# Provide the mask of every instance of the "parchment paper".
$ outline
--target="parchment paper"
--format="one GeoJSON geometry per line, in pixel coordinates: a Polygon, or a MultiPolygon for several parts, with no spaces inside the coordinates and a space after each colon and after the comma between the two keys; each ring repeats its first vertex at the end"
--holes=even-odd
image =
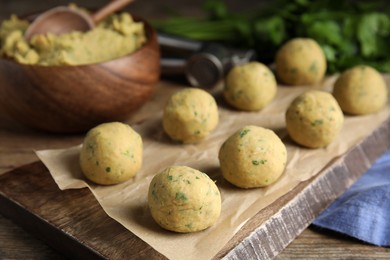
{"type": "Polygon", "coordinates": [[[336,76],[325,79],[323,84],[312,87],[293,87],[279,86],[277,95],[273,102],[260,112],[242,112],[234,110],[225,105],[220,92],[216,91],[215,95],[220,107],[220,122],[216,130],[204,141],[195,145],[185,145],[174,143],[164,134],[161,125],[162,107],[169,95],[181,88],[162,86],[150,104],[141,110],[134,120],[147,120],[132,127],[142,135],[144,146],[144,160],[142,168],[135,178],[124,183],[111,186],[98,186],[86,181],[79,168],[78,157],[81,146],[60,150],[49,150],[37,151],[37,155],[47,167],[61,190],[88,187],[92,192],[107,214],[161,253],[170,259],[209,259],[216,255],[241,227],[258,212],[301,183],[322,171],[334,160],[346,153],[382,124],[390,116],[390,104],[378,113],[365,116],[346,116],[342,131],[336,140],[324,149],[306,149],[297,145],[290,140],[285,129],[284,113],[287,107],[296,96],[311,88],[321,89],[330,91],[336,76]],[[147,206],[147,192],[152,177],[170,165],[186,165],[205,172],[215,180],[221,192],[222,200],[222,211],[218,222],[209,229],[197,233],[179,234],[163,230],[152,219],[147,206]],[[218,152],[221,145],[232,133],[248,123],[272,129],[279,135],[288,148],[288,164],[282,177],[274,184],[266,188],[248,189],[239,189],[226,182],[221,176],[218,159],[218,152]]]}

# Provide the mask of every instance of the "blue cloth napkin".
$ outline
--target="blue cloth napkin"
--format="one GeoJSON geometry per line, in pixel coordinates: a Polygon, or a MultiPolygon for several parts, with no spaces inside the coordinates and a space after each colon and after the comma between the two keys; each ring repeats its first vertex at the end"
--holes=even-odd
{"type": "Polygon", "coordinates": [[[343,233],[369,243],[379,246],[390,246],[390,150],[389,150],[379,158],[368,171],[339,198],[317,218],[313,223],[316,226],[343,233]]]}

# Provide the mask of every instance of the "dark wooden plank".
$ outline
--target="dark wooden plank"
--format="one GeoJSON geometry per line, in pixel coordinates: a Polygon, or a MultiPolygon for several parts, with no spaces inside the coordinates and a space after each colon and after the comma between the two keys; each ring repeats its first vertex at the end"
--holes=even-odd
{"type": "Polygon", "coordinates": [[[57,251],[50,247],[45,243],[38,239],[30,233],[25,231],[24,229],[14,223],[10,220],[0,215],[0,239],[1,243],[0,250],[0,259],[38,259],[63,260],[67,259],[61,252],[57,251]]]}
{"type": "MultiPolygon", "coordinates": [[[[306,228],[303,233],[288,246],[276,259],[286,259],[367,259],[371,258],[380,259],[389,259],[390,248],[383,248],[367,245],[343,236],[306,228]]],[[[0,143],[0,172],[13,169],[23,164],[37,160],[31,149],[37,150],[62,147],[66,145],[76,145],[80,141],[61,137],[42,137],[28,131],[15,134],[15,127],[11,127],[1,118],[0,128],[1,132],[0,143]],[[4,129],[10,130],[5,132],[4,129]]],[[[32,237],[28,238],[28,234],[17,226],[13,225],[11,221],[0,216],[0,259],[58,259],[53,252],[46,252],[51,249],[44,246],[32,237]],[[8,226],[11,231],[7,232],[8,226]]],[[[199,15],[199,1],[188,0],[180,1],[167,0],[165,1],[151,0],[146,2],[142,1],[135,1],[130,8],[138,13],[150,18],[164,17],[165,6],[174,6],[175,11],[182,14],[199,15]]],[[[12,13],[25,13],[43,9],[70,2],[63,0],[32,1],[28,0],[0,0],[0,19],[6,18],[12,13]]],[[[261,5],[264,1],[251,0],[243,1],[226,0],[227,3],[234,3],[233,11],[245,6],[261,5]]],[[[261,225],[268,214],[276,214],[276,208],[267,208],[256,216],[254,225],[261,225]]],[[[89,1],[85,0],[78,0],[77,4],[91,6],[100,6],[107,2],[102,0],[89,1]]],[[[232,240],[220,255],[225,254],[238,243],[232,240]]],[[[0,201],[0,211],[6,214],[10,209],[3,210],[2,201],[0,201]]],[[[371,154],[371,150],[375,150],[375,146],[365,149],[366,154],[371,154]]],[[[241,233],[241,237],[251,233],[250,228],[247,232],[241,233]]],[[[15,201],[11,201],[17,207],[24,207],[15,201]]],[[[23,214],[32,214],[27,208],[23,214]]],[[[37,231],[31,233],[37,236],[37,231]]],[[[49,236],[48,243],[52,244],[49,236]]],[[[244,228],[248,228],[249,222],[244,228]]],[[[14,216],[10,217],[6,215],[13,220],[14,216]]],[[[4,194],[0,193],[0,198],[4,194]]]]}
{"type": "Polygon", "coordinates": [[[59,251],[72,258],[85,259],[142,259],[146,257],[153,257],[153,259],[161,259],[165,258],[118,223],[110,218],[106,214],[88,189],[60,191],[45,166],[40,161],[27,165],[0,176],[0,213],[9,218],[37,236],[59,251]]]}
{"type": "Polygon", "coordinates": [[[306,228],[307,228],[314,219],[317,216],[354,183],[362,174],[366,172],[375,160],[390,147],[390,119],[388,119],[375,131],[358,145],[350,150],[347,154],[333,162],[324,170],[317,175],[306,181],[301,183],[291,191],[260,212],[243,226],[240,232],[238,232],[217,256],[217,259],[224,256],[228,259],[268,259],[276,256],[306,228]]]}
{"type": "MultiPolygon", "coordinates": [[[[162,259],[165,258],[148,245],[115,221],[108,217],[88,189],[60,191],[45,166],[40,162],[35,162],[0,176],[0,213],[11,219],[43,240],[56,249],[72,258],[80,258],[141,259],[145,258],[162,259]]],[[[365,172],[377,157],[390,147],[390,120],[387,120],[383,125],[361,143],[344,156],[332,162],[329,167],[316,176],[300,184],[290,192],[260,212],[243,226],[240,230],[218,254],[215,258],[240,259],[246,259],[250,258],[265,259],[274,257],[280,252],[298,235],[308,226],[315,217],[343,192],[360,176],[365,172]]]]}
{"type": "Polygon", "coordinates": [[[390,253],[390,248],[380,247],[371,245],[346,236],[342,234],[326,230],[311,227],[305,230],[305,231],[277,256],[274,258],[277,260],[303,259],[307,260],[330,259],[389,259],[390,253]]]}

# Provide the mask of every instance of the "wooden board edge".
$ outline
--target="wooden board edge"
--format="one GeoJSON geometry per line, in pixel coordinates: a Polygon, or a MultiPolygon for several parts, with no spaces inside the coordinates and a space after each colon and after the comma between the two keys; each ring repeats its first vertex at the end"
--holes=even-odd
{"type": "MultiPolygon", "coordinates": [[[[8,197],[0,191],[0,214],[7,218],[37,238],[49,245],[49,246],[63,255],[72,259],[107,259],[93,248],[81,243],[74,238],[61,230],[40,216],[28,210],[17,201],[15,201],[8,197]]],[[[41,162],[35,162],[21,167],[23,168],[34,165],[41,162]]]]}
{"type": "MultiPolygon", "coordinates": [[[[309,180],[300,184],[290,192],[265,209],[261,211],[244,225],[241,229],[217,255],[216,258],[235,259],[250,259],[254,257],[258,259],[268,259],[276,256],[311,223],[313,219],[351,185],[369,168],[376,158],[390,147],[390,139],[388,135],[390,131],[390,119],[382,124],[376,131],[339,160],[335,161],[330,168],[309,180]],[[322,191],[322,197],[311,200],[306,198],[315,198],[318,190],[322,191]],[[261,242],[269,239],[269,244],[261,242]],[[274,216],[267,219],[270,215],[274,216]]],[[[106,259],[105,257],[86,245],[82,244],[70,235],[63,232],[39,216],[32,213],[17,201],[8,198],[0,193],[0,213],[11,219],[28,231],[36,235],[58,251],[58,244],[54,238],[62,236],[67,242],[70,249],[64,251],[64,245],[60,245],[60,251],[65,254],[71,252],[70,258],[106,259]],[[48,223],[50,230],[42,233],[43,227],[47,228],[48,223]],[[87,251],[83,252],[75,252],[75,248],[87,251]]],[[[39,161],[31,164],[43,164],[39,161]]]]}
{"type": "Polygon", "coordinates": [[[389,136],[390,128],[390,119],[388,119],[368,137],[346,154],[340,158],[333,164],[331,168],[306,181],[301,183],[295,188],[277,201],[266,208],[262,211],[269,211],[272,207],[276,208],[280,207],[273,217],[266,219],[261,215],[267,215],[260,211],[256,216],[246,223],[243,227],[215,257],[217,259],[270,259],[275,257],[286,247],[305,229],[310,225],[312,221],[338,197],[345,191],[361,176],[369,169],[376,159],[390,147],[390,140],[389,136]],[[252,226],[258,226],[254,231],[252,226]],[[321,197],[318,196],[318,191],[320,191],[321,197]],[[269,241],[265,244],[261,241],[269,241]]]}
{"type": "MultiPolygon", "coordinates": [[[[167,259],[163,255],[146,243],[127,230],[120,224],[114,220],[108,217],[99,204],[88,189],[60,191],[57,185],[55,184],[46,167],[41,161],[37,161],[13,170],[0,176],[0,194],[0,214],[7,218],[50,246],[54,249],[70,259],[123,259],[134,258],[138,253],[140,259],[150,255],[153,259],[167,259]],[[108,227],[111,232],[111,236],[116,237],[119,244],[125,241],[132,242],[128,250],[132,250],[135,245],[138,249],[132,253],[119,251],[115,245],[106,250],[102,250],[93,243],[88,242],[85,234],[79,236],[79,231],[69,229],[65,226],[57,222],[59,221],[48,216],[58,213],[52,211],[48,212],[46,206],[41,206],[45,209],[33,209],[40,206],[39,199],[28,200],[32,202],[31,203],[18,199],[19,193],[11,188],[6,186],[9,182],[11,185],[20,184],[18,181],[23,179],[25,184],[20,185],[22,190],[34,196],[55,192],[57,197],[66,200],[72,199],[84,200],[88,203],[91,202],[89,211],[97,215],[98,219],[104,218],[104,225],[108,227]],[[36,178],[40,178],[41,182],[39,185],[35,183],[36,178]],[[138,240],[131,240],[136,237],[138,240]]],[[[113,241],[106,238],[101,238],[101,242],[113,241]]],[[[51,199],[48,203],[55,203],[56,199],[51,199]]],[[[94,223],[94,227],[101,223],[94,223]]],[[[87,231],[84,228],[81,233],[87,231]]]]}

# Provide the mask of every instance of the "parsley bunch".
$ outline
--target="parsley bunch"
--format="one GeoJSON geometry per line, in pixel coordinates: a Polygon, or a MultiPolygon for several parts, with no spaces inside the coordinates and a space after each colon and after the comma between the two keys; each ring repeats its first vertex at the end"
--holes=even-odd
{"type": "Polygon", "coordinates": [[[358,64],[370,65],[383,72],[390,72],[390,14],[385,1],[319,0],[285,0],[273,1],[257,10],[252,10],[236,12],[230,10],[222,0],[206,0],[202,6],[208,16],[202,18],[182,17],[178,16],[162,21],[154,21],[154,25],[158,30],[175,35],[191,39],[205,41],[217,41],[233,47],[246,48],[251,48],[257,51],[259,61],[266,63],[272,63],[276,53],[283,43],[292,38],[299,37],[306,37],[315,39],[324,50],[328,64],[328,73],[339,72],[358,64]]]}

